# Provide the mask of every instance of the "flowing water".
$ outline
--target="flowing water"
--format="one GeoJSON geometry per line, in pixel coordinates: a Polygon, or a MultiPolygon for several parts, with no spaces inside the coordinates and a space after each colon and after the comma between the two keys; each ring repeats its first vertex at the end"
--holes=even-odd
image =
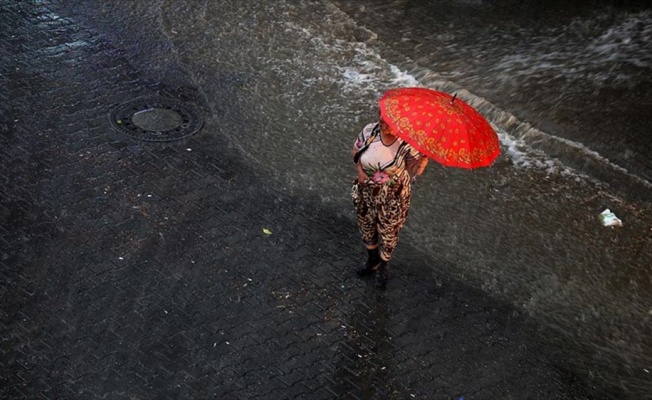
{"type": "MultiPolygon", "coordinates": [[[[538,2],[505,0],[493,1],[450,0],[434,1],[337,1],[337,4],[361,25],[377,34],[383,45],[383,53],[415,75],[425,84],[451,81],[490,102],[502,112],[506,111],[528,126],[514,129],[519,137],[530,137],[532,143],[580,170],[619,186],[618,181],[631,179],[647,187],[652,179],[652,33],[652,7],[649,2],[613,1],[554,1],[538,2]],[[607,173],[613,169],[623,172],[622,176],[607,173]]],[[[489,111],[489,117],[500,117],[489,111]]],[[[634,184],[630,191],[639,190],[634,184]]]]}
{"type": "MultiPolygon", "coordinates": [[[[602,2],[548,2],[548,9],[528,2],[482,0],[314,2],[291,0],[245,2],[235,1],[164,1],[138,2],[124,0],[112,2],[61,1],[61,12],[101,32],[109,40],[120,44],[121,52],[158,84],[172,89],[195,88],[206,110],[206,126],[200,135],[228,139],[223,151],[242,151],[261,174],[274,181],[282,191],[300,196],[307,191],[319,194],[323,206],[352,220],[349,187],[353,174],[350,150],[354,136],[367,123],[377,118],[377,98],[390,87],[419,85],[450,91],[477,107],[497,126],[503,152],[493,167],[470,172],[431,166],[415,190],[410,218],[402,238],[423,251],[419,256],[437,271],[514,304],[564,342],[561,348],[581,375],[633,396],[648,393],[652,360],[652,340],[650,336],[652,294],[649,199],[636,202],[637,194],[652,193],[649,131],[651,99],[650,10],[626,5],[619,9],[602,2]],[[601,227],[595,216],[606,207],[612,207],[627,223],[619,232],[601,227]]],[[[402,265],[400,243],[396,263],[402,265]]]]}

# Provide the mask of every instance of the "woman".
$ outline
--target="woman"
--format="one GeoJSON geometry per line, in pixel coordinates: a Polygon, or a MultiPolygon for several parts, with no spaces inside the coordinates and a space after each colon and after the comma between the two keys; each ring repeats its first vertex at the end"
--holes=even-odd
{"type": "Polygon", "coordinates": [[[388,277],[388,265],[398,240],[398,235],[407,218],[411,195],[411,182],[424,171],[428,160],[409,144],[393,134],[389,126],[380,118],[379,122],[367,125],[358,136],[353,148],[354,160],[358,176],[352,187],[352,196],[356,211],[356,218],[368,256],[367,261],[356,272],[361,277],[376,273],[376,287],[385,288],[388,277]]]}

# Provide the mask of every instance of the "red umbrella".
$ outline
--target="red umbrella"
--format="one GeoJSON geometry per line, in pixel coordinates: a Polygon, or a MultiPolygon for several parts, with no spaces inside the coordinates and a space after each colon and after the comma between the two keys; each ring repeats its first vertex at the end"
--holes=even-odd
{"type": "Polygon", "coordinates": [[[485,118],[476,110],[464,102],[446,93],[424,88],[399,88],[387,91],[380,100],[381,117],[389,126],[394,134],[409,143],[421,153],[443,165],[471,169],[491,165],[500,153],[498,136],[485,118]]]}

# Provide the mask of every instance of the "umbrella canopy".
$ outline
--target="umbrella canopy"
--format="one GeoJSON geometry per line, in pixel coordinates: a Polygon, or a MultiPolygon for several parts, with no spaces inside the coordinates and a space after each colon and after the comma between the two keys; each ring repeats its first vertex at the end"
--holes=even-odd
{"type": "Polygon", "coordinates": [[[409,143],[421,153],[443,165],[470,169],[490,166],[500,153],[498,136],[486,119],[476,110],[464,102],[446,93],[424,88],[400,88],[387,91],[380,99],[381,118],[388,124],[394,134],[409,143]]]}

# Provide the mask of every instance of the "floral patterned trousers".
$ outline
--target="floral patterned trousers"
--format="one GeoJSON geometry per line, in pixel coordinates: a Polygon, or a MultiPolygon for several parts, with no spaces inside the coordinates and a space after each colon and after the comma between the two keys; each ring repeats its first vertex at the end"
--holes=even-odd
{"type": "Polygon", "coordinates": [[[379,245],[382,259],[389,261],[398,241],[398,235],[406,220],[409,210],[411,195],[410,175],[406,172],[384,184],[376,184],[369,180],[362,184],[356,180],[352,187],[352,197],[356,212],[357,223],[362,236],[363,243],[368,247],[379,245]]]}

